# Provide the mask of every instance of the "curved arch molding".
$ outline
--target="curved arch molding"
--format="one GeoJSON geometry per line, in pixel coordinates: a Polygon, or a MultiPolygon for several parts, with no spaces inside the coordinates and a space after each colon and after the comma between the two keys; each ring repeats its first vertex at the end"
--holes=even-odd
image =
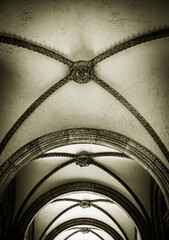
{"type": "Polygon", "coordinates": [[[150,41],[155,40],[169,36],[169,28],[166,29],[162,29],[158,31],[152,32],[129,40],[108,50],[97,56],[93,59],[86,61],[81,60],[74,62],[57,53],[56,52],[30,42],[24,39],[19,39],[15,36],[5,36],[0,33],[0,43],[10,44],[28,49],[52,58],[69,66],[70,68],[70,73],[43,93],[40,97],[33,102],[28,108],[19,118],[9,130],[5,136],[0,144],[0,153],[2,152],[8,142],[16,131],[31,113],[47,98],[54,92],[64,85],[70,80],[74,81],[81,84],[86,83],[92,80],[98,84],[102,87],[117,99],[136,117],[149,133],[157,144],[165,156],[167,161],[169,161],[169,152],[167,148],[161,139],[152,127],[142,115],[118,92],[114,88],[110,86],[101,79],[95,75],[93,67],[98,63],[107,58],[117,53],[140,44],[150,41]]]}
{"type": "MultiPolygon", "coordinates": [[[[75,204],[67,208],[57,215],[47,226],[44,230],[39,239],[39,240],[43,240],[45,235],[46,235],[47,232],[54,222],[56,222],[58,218],[62,216],[65,212],[66,213],[73,208],[81,206],[80,205],[80,201],[81,201],[80,199],[78,204],[75,204]]],[[[125,238],[125,240],[129,240],[127,235],[123,229],[117,221],[106,211],[102,208],[92,203],[92,200],[90,204],[90,205],[95,208],[102,212],[103,213],[107,216],[114,222],[125,238]]],[[[60,199],[60,201],[65,201],[62,199],[60,199]]],[[[111,202],[112,204],[111,200],[109,203],[111,202]]]]}
{"type": "MultiPolygon", "coordinates": [[[[148,225],[141,214],[135,206],[125,197],[122,194],[111,188],[97,183],[85,181],[81,181],[83,182],[73,182],[62,185],[54,188],[45,193],[35,200],[24,213],[20,219],[17,225],[14,226],[14,231],[15,239],[19,240],[23,240],[24,239],[24,235],[31,222],[35,217],[38,212],[46,205],[52,201],[53,199],[58,197],[61,195],[72,192],[85,191],[91,191],[96,193],[101,194],[110,198],[123,208],[130,216],[133,220],[137,226],[143,239],[146,240],[151,240],[151,226],[148,225]]],[[[52,239],[50,238],[46,238],[46,239],[52,239]]],[[[121,238],[116,238],[119,239],[121,238]]]]}
{"type": "Polygon", "coordinates": [[[0,195],[2,193],[12,179],[16,176],[18,172],[25,164],[41,155],[47,151],[59,147],[71,144],[77,144],[81,143],[96,144],[105,146],[119,150],[119,151],[128,155],[135,160],[146,169],[158,184],[163,194],[168,207],[169,209],[169,198],[168,194],[169,190],[169,171],[156,155],[140,144],[130,138],[118,133],[107,130],[102,129],[84,128],[75,128],[73,129],[69,129],[53,132],[42,136],[28,143],[19,149],[13,154],[1,165],[0,170],[0,195]]]}
{"type": "MultiPolygon", "coordinates": [[[[24,208],[27,204],[31,197],[44,182],[50,177],[57,172],[63,168],[68,166],[73,163],[76,163],[78,159],[78,155],[73,159],[68,161],[58,166],[51,171],[40,180],[32,189],[25,198],[20,207],[15,217],[15,221],[18,221],[20,217],[22,212],[23,212],[24,208]]],[[[128,192],[132,197],[137,204],[144,215],[148,223],[150,223],[150,220],[148,215],[143,205],[137,196],[132,190],[121,178],[111,171],[105,167],[100,164],[89,158],[89,165],[92,165],[99,168],[103,171],[110,175],[110,176],[118,181],[128,192]]],[[[49,156],[51,154],[45,154],[40,156],[41,157],[45,155],[49,156]]],[[[53,157],[53,152],[52,155],[53,157]]],[[[93,155],[95,155],[94,153],[93,155]]],[[[87,154],[86,156],[88,156],[87,154]]]]}
{"type": "Polygon", "coordinates": [[[67,240],[74,235],[80,232],[85,233],[89,233],[89,232],[97,236],[99,239],[103,240],[105,239],[100,236],[100,235],[93,231],[87,228],[82,228],[78,230],[67,236],[64,240],[67,240]]]}
{"type": "Polygon", "coordinates": [[[113,239],[118,240],[124,240],[118,232],[108,225],[101,221],[95,219],[89,218],[77,218],[75,219],[74,219],[67,221],[62,224],[61,224],[48,234],[45,239],[46,240],[54,239],[55,237],[68,228],[79,225],[83,225],[83,224],[87,225],[91,225],[97,227],[101,229],[110,235],[113,239]]]}

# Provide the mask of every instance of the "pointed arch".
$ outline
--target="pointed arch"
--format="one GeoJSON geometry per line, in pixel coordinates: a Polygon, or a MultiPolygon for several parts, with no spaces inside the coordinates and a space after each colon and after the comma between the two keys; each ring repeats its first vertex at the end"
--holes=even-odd
{"type": "Polygon", "coordinates": [[[85,128],[74,128],[70,129],[62,130],[46,134],[28,143],[19,149],[13,154],[1,165],[0,170],[0,195],[2,193],[9,183],[16,175],[21,168],[27,163],[32,160],[36,158],[47,151],[59,147],[72,144],[82,144],[86,143],[91,144],[95,144],[105,146],[119,150],[121,153],[125,153],[140,164],[143,168],[149,172],[159,186],[164,196],[166,203],[169,209],[169,198],[168,194],[169,190],[169,172],[168,170],[158,157],[145,147],[130,138],[118,133],[103,129],[85,128]]]}

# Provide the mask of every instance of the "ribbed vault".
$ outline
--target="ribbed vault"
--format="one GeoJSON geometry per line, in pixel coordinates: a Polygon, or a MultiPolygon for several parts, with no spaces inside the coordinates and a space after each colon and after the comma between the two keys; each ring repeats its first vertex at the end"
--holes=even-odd
{"type": "Polygon", "coordinates": [[[161,238],[165,240],[169,232],[169,174],[168,129],[169,111],[168,57],[169,35],[167,3],[160,1],[120,1],[100,0],[84,1],[70,0],[60,1],[56,0],[44,1],[13,1],[7,0],[0,5],[0,93],[1,109],[0,121],[1,125],[0,138],[0,239],[5,240],[11,239],[24,240],[47,240],[51,239],[88,240],[148,240],[161,238]]]}

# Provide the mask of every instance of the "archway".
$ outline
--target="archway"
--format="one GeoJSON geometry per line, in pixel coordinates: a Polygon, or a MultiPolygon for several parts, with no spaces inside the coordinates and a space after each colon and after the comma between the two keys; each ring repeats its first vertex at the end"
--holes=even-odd
{"type": "MultiPolygon", "coordinates": [[[[44,206],[48,204],[54,199],[64,194],[72,192],[85,191],[97,193],[106,196],[114,201],[123,208],[123,210],[129,214],[138,228],[140,232],[142,239],[149,240],[152,238],[151,232],[151,228],[146,222],[135,206],[125,197],[122,194],[107,186],[92,182],[84,181],[78,182],[71,182],[54,188],[50,190],[42,195],[32,203],[24,213],[14,228],[14,234],[16,239],[21,240],[23,239],[25,234],[26,230],[37,214],[44,206]]],[[[73,221],[73,225],[67,226],[67,224],[64,228],[64,223],[62,227],[54,229],[45,239],[50,239],[56,237],[60,232],[68,227],[75,225],[76,221],[75,220],[75,224],[73,221]]],[[[112,232],[112,237],[118,237],[114,239],[120,239],[116,232],[109,228],[108,233],[112,232]]],[[[102,225],[96,224],[96,220],[91,225],[100,227],[102,225]]],[[[85,223],[88,224],[92,223],[89,221],[85,223]]],[[[82,220],[81,224],[85,224],[82,220]]],[[[107,230],[107,228],[103,228],[103,230],[107,230]]]]}
{"type": "Polygon", "coordinates": [[[157,183],[159,186],[163,194],[168,207],[169,207],[169,199],[168,195],[169,189],[168,178],[168,170],[160,160],[153,153],[143,146],[135,141],[121,134],[114,132],[102,129],[84,128],[76,128],[72,129],[69,129],[53,132],[40,137],[28,143],[22,147],[9,157],[2,165],[0,169],[1,174],[0,181],[0,195],[9,183],[16,175],[21,168],[27,163],[32,160],[36,158],[40,155],[54,148],[71,144],[81,143],[96,144],[111,147],[118,150],[123,153],[125,153],[133,159],[137,161],[143,168],[147,170],[157,183]]]}

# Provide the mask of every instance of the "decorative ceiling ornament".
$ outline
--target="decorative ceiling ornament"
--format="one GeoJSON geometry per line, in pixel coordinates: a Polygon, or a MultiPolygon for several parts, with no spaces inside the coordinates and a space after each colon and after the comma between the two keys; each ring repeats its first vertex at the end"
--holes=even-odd
{"type": "Polygon", "coordinates": [[[86,209],[84,208],[89,208],[91,205],[90,201],[88,200],[82,200],[79,205],[81,208],[86,209]]]}
{"type": "Polygon", "coordinates": [[[86,227],[82,227],[84,228],[80,228],[80,233],[81,231],[84,235],[85,234],[89,233],[90,229],[86,227]]]}
{"type": "Polygon", "coordinates": [[[93,64],[91,64],[91,62],[81,60],[76,62],[75,62],[71,65],[70,70],[70,79],[77,83],[81,84],[86,83],[87,83],[92,80],[91,79],[93,75],[93,64]]]}
{"type": "Polygon", "coordinates": [[[76,165],[79,165],[81,167],[86,167],[90,165],[92,161],[90,157],[87,155],[79,155],[76,160],[76,165]]]}
{"type": "Polygon", "coordinates": [[[98,78],[94,73],[93,67],[98,63],[109,57],[129,48],[133,47],[146,42],[162,38],[169,37],[169,28],[163,29],[153,32],[148,33],[134,38],[115,46],[100,54],[88,61],[81,60],[76,62],[74,62],[58,53],[54,50],[47,49],[47,48],[37,44],[31,42],[27,40],[14,35],[8,35],[4,33],[0,33],[0,43],[4,43],[28,49],[44,55],[54,59],[70,67],[70,73],[65,77],[51,87],[32,103],[28,108],[20,117],[14,124],[7,133],[0,144],[0,154],[2,152],[9,141],[13,135],[16,131],[32,112],[47,98],[54,92],[56,91],[71,80],[73,80],[78,83],[86,83],[92,80],[102,87],[121,102],[140,122],[145,128],[153,138],[158,145],[161,150],[168,161],[169,161],[169,152],[167,148],[157,133],[142,115],[117,91],[101,79],[98,78]]]}
{"type": "MultiPolygon", "coordinates": [[[[123,195],[112,188],[110,188],[107,186],[92,182],[85,181],[81,182],[71,182],[54,188],[42,195],[31,204],[25,211],[20,218],[18,222],[14,227],[14,231],[13,233],[14,239],[23,240],[25,232],[29,225],[29,224],[35,216],[43,207],[49,203],[54,199],[66,193],[78,192],[85,191],[96,193],[103,195],[109,198],[118,203],[125,212],[132,218],[140,232],[142,239],[152,240],[151,235],[151,229],[148,227],[150,226],[146,221],[143,216],[134,204],[123,195]]],[[[96,219],[90,218],[75,218],[63,223],[55,228],[47,235],[46,240],[53,239],[59,234],[65,230],[72,227],[82,225],[92,225],[92,227],[97,227],[105,231],[116,240],[124,240],[118,233],[115,229],[104,223],[96,219]]]]}

